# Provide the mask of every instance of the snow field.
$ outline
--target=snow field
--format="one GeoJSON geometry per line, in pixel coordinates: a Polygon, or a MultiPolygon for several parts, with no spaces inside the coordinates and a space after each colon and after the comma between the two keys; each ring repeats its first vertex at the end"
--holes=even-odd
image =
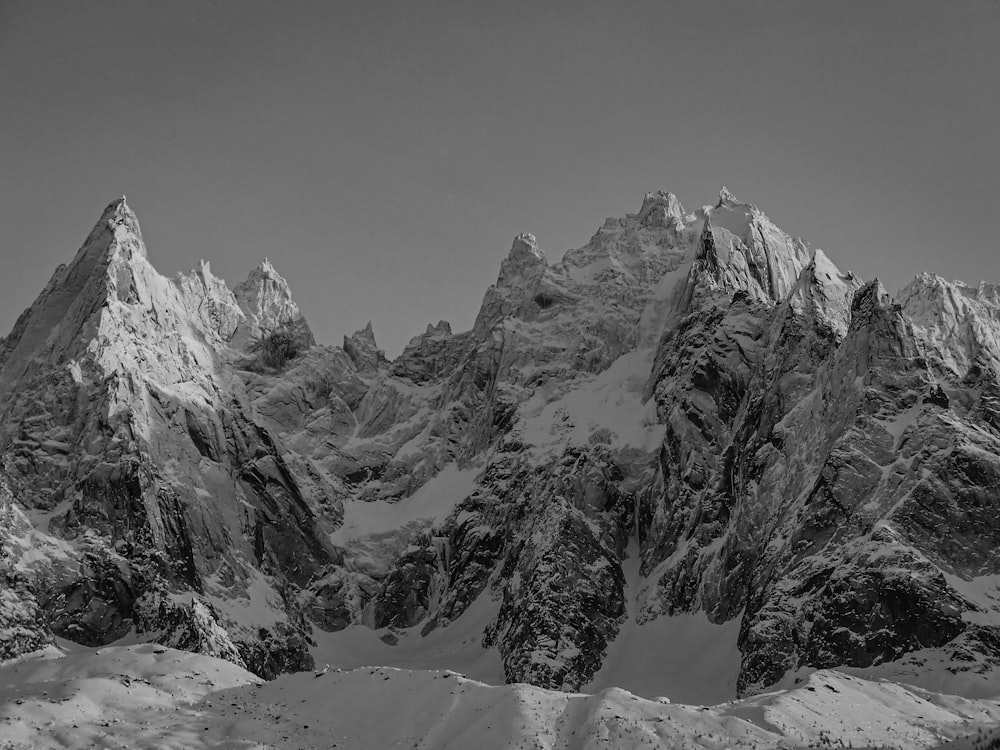
{"type": "Polygon", "coordinates": [[[230,662],[146,644],[122,647],[51,649],[0,665],[0,746],[3,750],[109,748],[266,750],[271,748],[317,750],[321,748],[443,750],[595,750],[602,748],[722,749],[727,748],[792,748],[823,745],[863,747],[931,748],[1000,722],[1000,704],[995,700],[969,700],[829,671],[814,672],[794,688],[713,706],[673,704],[641,698],[617,687],[590,694],[549,691],[524,684],[489,685],[448,670],[411,670],[377,667],[286,675],[266,684],[230,662]]]}

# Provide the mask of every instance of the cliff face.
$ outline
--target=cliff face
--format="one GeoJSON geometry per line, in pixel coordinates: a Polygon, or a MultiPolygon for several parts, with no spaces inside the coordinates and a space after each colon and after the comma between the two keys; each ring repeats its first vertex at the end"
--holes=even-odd
{"type": "Polygon", "coordinates": [[[446,322],[430,325],[391,363],[379,350],[370,325],[337,347],[317,346],[285,283],[267,261],[231,292],[206,266],[167,281],[149,265],[136,220],[122,200],[111,205],[72,263],[62,268],[0,346],[0,448],[7,491],[3,571],[11,581],[9,626],[23,652],[53,633],[86,643],[107,643],[127,634],[224,656],[266,675],[308,665],[310,633],[377,628],[386,642],[413,645],[464,616],[482,618],[481,639],[469,648],[496,650],[508,680],[574,690],[600,677],[621,651],[615,639],[693,617],[734,637],[736,691],[754,692],[801,668],[843,666],[903,674],[937,665],[970,683],[994,675],[1000,648],[994,492],[1000,472],[1000,337],[996,292],[921,276],[893,300],[877,282],[864,284],[724,190],[718,203],[688,214],[669,193],[648,193],[638,213],[607,220],[587,245],[550,264],[531,234],[518,235],[469,332],[454,333],[446,322]],[[278,365],[260,357],[261,344],[279,330],[294,344],[278,365]]]}
{"type": "MultiPolygon", "coordinates": [[[[204,266],[171,282],[149,265],[137,221],[122,198],[109,206],[73,262],[59,269],[36,302],[21,317],[0,351],[0,442],[7,479],[19,507],[31,517],[36,539],[9,540],[21,567],[29,568],[36,581],[35,596],[55,634],[95,646],[131,633],[228,657],[266,675],[308,664],[305,623],[288,588],[307,581],[313,569],[337,557],[321,533],[329,515],[315,513],[320,501],[337,503],[333,492],[323,483],[289,466],[271,434],[255,422],[245,388],[232,366],[238,354],[227,345],[238,332],[274,314],[298,321],[294,305],[249,308],[243,300],[258,300],[249,293],[238,299],[204,266]],[[35,560],[40,545],[56,552],[35,560]]],[[[254,275],[240,290],[254,287],[254,275]]]]}

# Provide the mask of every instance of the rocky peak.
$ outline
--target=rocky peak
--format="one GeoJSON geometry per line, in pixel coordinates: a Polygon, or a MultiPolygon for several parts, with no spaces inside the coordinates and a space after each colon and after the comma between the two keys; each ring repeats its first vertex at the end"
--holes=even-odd
{"type": "Polygon", "coordinates": [[[418,383],[426,382],[461,369],[461,360],[468,352],[469,334],[454,335],[448,321],[441,320],[436,325],[428,324],[425,332],[412,338],[399,356],[393,361],[391,371],[394,375],[407,378],[418,383]]]}
{"type": "Polygon", "coordinates": [[[929,351],[936,353],[942,362],[952,373],[963,377],[977,359],[983,356],[996,360],[1000,358],[1000,286],[982,283],[977,288],[958,281],[949,281],[938,275],[925,273],[918,276],[899,292],[900,306],[913,324],[915,333],[929,351]]]}
{"type": "Polygon", "coordinates": [[[497,282],[487,290],[473,329],[476,337],[481,338],[499,320],[517,311],[532,298],[539,284],[549,269],[548,263],[533,234],[522,232],[516,236],[507,257],[502,261],[497,282]]]}
{"type": "Polygon", "coordinates": [[[777,304],[784,300],[791,292],[813,255],[802,240],[790,237],[770,221],[761,211],[751,204],[738,202],[724,187],[718,205],[705,211],[704,225],[699,242],[691,280],[702,294],[716,290],[728,293],[741,290],[757,300],[777,304]]]}
{"type": "Polygon", "coordinates": [[[719,197],[717,207],[728,206],[734,206],[740,203],[733,193],[728,190],[726,186],[722,186],[719,193],[719,197]]]}
{"type": "Polygon", "coordinates": [[[298,306],[293,300],[288,283],[275,269],[266,257],[233,292],[235,299],[247,318],[237,332],[233,342],[237,345],[244,345],[262,330],[272,330],[283,325],[292,325],[305,346],[312,346],[315,342],[313,335],[298,306]]]}
{"type": "Polygon", "coordinates": [[[853,296],[851,304],[852,323],[859,321],[866,321],[876,314],[892,306],[892,298],[879,279],[875,278],[861,287],[853,296]]]}
{"type": "Polygon", "coordinates": [[[848,329],[851,316],[851,304],[855,292],[862,286],[862,282],[851,273],[843,274],[821,250],[816,250],[811,261],[802,272],[789,299],[790,306],[799,314],[810,314],[820,317],[836,334],[838,338],[843,338],[848,329]]]}
{"type": "Polygon", "coordinates": [[[209,261],[201,260],[196,268],[187,273],[178,273],[174,281],[184,303],[184,307],[195,316],[202,330],[213,340],[216,336],[220,343],[228,343],[246,317],[233,294],[222,278],[213,275],[209,261]]]}
{"type": "Polygon", "coordinates": [[[112,202],[104,209],[100,218],[85,242],[81,252],[85,249],[92,248],[98,244],[98,240],[103,234],[108,233],[129,236],[136,241],[132,243],[127,243],[127,247],[145,257],[146,253],[137,217],[127,203],[125,195],[112,202]]]}
{"type": "MultiPolygon", "coordinates": [[[[851,356],[856,359],[858,373],[864,373],[891,361],[912,360],[920,356],[912,324],[878,279],[874,279],[863,286],[855,293],[851,303],[851,319],[848,334],[850,349],[855,351],[851,356]]],[[[901,364],[891,365],[897,369],[913,370],[912,362],[905,366],[901,364]]]]}
{"type": "Polygon", "coordinates": [[[452,335],[452,331],[449,321],[441,320],[436,325],[432,324],[428,324],[425,333],[426,336],[431,337],[443,337],[452,335]]]}
{"type": "Polygon", "coordinates": [[[629,306],[643,304],[663,277],[692,259],[693,246],[700,229],[692,230],[693,225],[700,224],[701,218],[685,217],[683,208],[674,194],[663,191],[645,193],[639,213],[628,213],[624,217],[608,218],[584,246],[567,251],[560,261],[551,267],[554,275],[564,280],[550,279],[555,285],[568,286],[568,291],[579,297],[593,294],[614,299],[629,306]],[[691,226],[685,222],[691,218],[691,226]]]}
{"type": "MultiPolygon", "coordinates": [[[[62,503],[49,530],[75,542],[64,545],[39,599],[53,632],[90,645],[105,644],[131,631],[205,649],[272,676],[278,663],[309,663],[295,626],[297,613],[275,604],[279,587],[330,559],[313,514],[312,478],[298,479],[250,408],[245,384],[230,366],[223,342],[245,318],[236,298],[206,264],[168,281],[149,264],[137,220],[123,199],[110,204],[71,263],[58,269],[41,295],[18,322],[0,358],[0,466],[22,507],[51,509],[62,503]],[[258,600],[269,619],[245,626],[238,615],[223,615],[209,605],[215,573],[226,570],[226,594],[257,580],[270,593],[258,600]],[[293,647],[286,661],[275,638],[293,647]]],[[[243,303],[256,314],[271,315],[283,295],[272,268],[263,266],[243,291],[243,303]]],[[[332,488],[324,485],[315,497],[335,498],[332,488]]],[[[0,537],[0,548],[14,546],[0,537]]]]}
{"type": "Polygon", "coordinates": [[[383,351],[377,347],[372,325],[370,320],[364,328],[357,331],[349,336],[345,336],[343,342],[343,348],[352,361],[359,370],[374,370],[387,361],[383,351]]]}
{"type": "Polygon", "coordinates": [[[497,284],[499,286],[513,286],[522,280],[525,275],[531,275],[540,274],[548,265],[545,257],[539,247],[534,234],[523,232],[516,236],[506,259],[502,262],[497,284]]]}
{"type": "Polygon", "coordinates": [[[286,280],[276,271],[269,259],[265,258],[251,271],[246,280],[242,282],[235,288],[234,293],[243,305],[250,307],[253,312],[261,312],[269,308],[284,308],[292,303],[291,292],[286,280]]]}
{"type": "Polygon", "coordinates": [[[123,196],[107,206],[82,246],[68,265],[60,265],[34,303],[22,313],[0,351],[0,381],[13,382],[27,370],[32,362],[69,359],[87,347],[95,329],[95,314],[115,301],[127,304],[139,304],[144,289],[143,276],[150,267],[138,222],[123,196]]]}
{"type": "Polygon", "coordinates": [[[662,191],[646,192],[638,217],[639,224],[651,228],[664,228],[675,222],[683,221],[684,211],[682,205],[674,194],[662,191]]]}

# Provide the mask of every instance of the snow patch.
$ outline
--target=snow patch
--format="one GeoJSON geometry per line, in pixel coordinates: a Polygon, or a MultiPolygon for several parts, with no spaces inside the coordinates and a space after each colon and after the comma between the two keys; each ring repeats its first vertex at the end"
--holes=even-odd
{"type": "Polygon", "coordinates": [[[740,624],[740,617],[720,625],[711,623],[703,612],[679,614],[661,617],[641,624],[637,622],[643,581],[639,572],[639,554],[634,542],[622,567],[626,577],[626,599],[629,612],[616,637],[608,649],[602,667],[584,690],[594,692],[617,686],[647,698],[667,697],[673,702],[711,704],[733,699],[736,695],[736,686],[741,664],[741,655],[737,646],[740,624]]]}
{"type": "Polygon", "coordinates": [[[499,605],[484,591],[461,616],[444,627],[436,629],[426,636],[420,636],[418,626],[393,635],[398,639],[394,646],[381,639],[391,631],[387,629],[377,631],[357,624],[337,632],[314,632],[315,647],[312,654],[317,664],[325,664],[344,669],[383,666],[422,670],[445,669],[455,670],[485,683],[503,684],[505,677],[499,653],[494,649],[485,649],[482,645],[482,633],[498,612],[499,605]]]}
{"type": "Polygon", "coordinates": [[[655,350],[648,348],[633,351],[621,356],[608,368],[592,379],[577,386],[557,399],[546,403],[543,393],[537,393],[522,406],[521,438],[532,447],[534,454],[540,457],[550,454],[553,447],[566,444],[585,445],[598,430],[610,437],[609,443],[616,448],[635,448],[649,452],[655,451],[663,439],[665,426],[658,424],[654,399],[643,400],[645,385],[651,371],[655,350]]]}
{"type": "Polygon", "coordinates": [[[460,469],[453,463],[448,465],[413,494],[395,503],[379,500],[369,502],[357,501],[344,502],[344,522],[330,537],[330,541],[337,546],[346,547],[354,541],[397,530],[409,524],[420,521],[433,523],[444,519],[458,503],[470,495],[475,489],[479,468],[460,469]]]}

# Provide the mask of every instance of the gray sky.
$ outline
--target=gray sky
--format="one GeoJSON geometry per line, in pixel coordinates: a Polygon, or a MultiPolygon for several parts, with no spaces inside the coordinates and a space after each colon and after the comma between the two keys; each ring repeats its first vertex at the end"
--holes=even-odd
{"type": "Polygon", "coordinates": [[[722,184],[863,277],[879,276],[893,290],[923,269],[954,278],[1000,280],[996,221],[1000,219],[1000,2],[993,0],[865,2],[397,2],[0,2],[0,333],[34,300],[56,265],[70,259],[107,203],[124,192],[138,214],[152,261],[166,275],[190,268],[202,257],[233,286],[265,255],[286,278],[321,341],[333,343],[372,319],[379,342],[393,355],[428,323],[447,318],[456,330],[468,328],[516,233],[532,230],[551,261],[586,241],[607,216],[637,211],[645,190],[675,191],[688,210],[713,201],[722,184]]]}

